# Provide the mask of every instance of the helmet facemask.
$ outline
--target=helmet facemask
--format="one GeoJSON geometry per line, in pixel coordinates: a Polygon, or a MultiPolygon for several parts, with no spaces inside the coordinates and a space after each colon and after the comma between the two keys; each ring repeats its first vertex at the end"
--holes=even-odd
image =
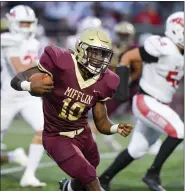
{"type": "Polygon", "coordinates": [[[10,27],[9,27],[11,32],[14,33],[20,34],[21,35],[26,38],[28,38],[34,36],[35,34],[36,29],[37,25],[37,20],[32,22],[28,21],[14,21],[10,23],[10,27]],[[22,23],[30,23],[30,26],[28,27],[21,27],[22,23]]]}
{"type": "MultiPolygon", "coordinates": [[[[80,59],[79,63],[84,67],[92,74],[95,76],[101,73],[105,72],[109,65],[111,61],[113,53],[112,50],[95,46],[92,46],[82,42],[79,45],[79,46],[81,49],[81,53],[82,57],[80,59]]],[[[79,58],[76,59],[79,60],[79,58]]]]}

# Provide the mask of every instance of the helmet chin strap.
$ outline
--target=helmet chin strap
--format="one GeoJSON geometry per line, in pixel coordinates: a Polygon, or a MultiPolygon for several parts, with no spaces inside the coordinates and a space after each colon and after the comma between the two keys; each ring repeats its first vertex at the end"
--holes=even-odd
{"type": "Polygon", "coordinates": [[[90,78],[94,77],[94,73],[93,75],[87,68],[82,65],[83,64],[78,63],[79,70],[81,74],[81,75],[85,81],[89,79],[90,78]]]}

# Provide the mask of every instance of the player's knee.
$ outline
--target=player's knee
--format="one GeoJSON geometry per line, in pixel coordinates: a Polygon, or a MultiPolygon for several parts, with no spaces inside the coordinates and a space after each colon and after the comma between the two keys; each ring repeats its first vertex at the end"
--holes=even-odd
{"type": "Polygon", "coordinates": [[[140,148],[140,150],[132,148],[129,147],[128,149],[128,153],[132,156],[131,157],[135,159],[141,158],[148,152],[145,150],[141,150],[140,148]]]}
{"type": "Polygon", "coordinates": [[[98,164],[99,166],[100,161],[100,157],[97,147],[96,143],[95,145],[95,149],[93,153],[93,155],[91,155],[91,157],[90,161],[89,161],[94,168],[97,168],[98,164]]]}
{"type": "Polygon", "coordinates": [[[42,131],[36,131],[34,136],[32,140],[32,143],[38,144],[42,144],[42,131]]]}
{"type": "Polygon", "coordinates": [[[168,136],[180,139],[184,139],[184,125],[182,121],[180,119],[179,121],[176,125],[176,127],[174,127],[168,128],[167,132],[166,132],[168,136]]]}
{"type": "Polygon", "coordinates": [[[96,170],[92,165],[89,164],[85,166],[81,169],[80,170],[80,171],[77,176],[77,177],[81,182],[83,185],[84,186],[86,185],[93,180],[96,179],[97,175],[96,170]]]}
{"type": "Polygon", "coordinates": [[[132,142],[131,144],[129,144],[128,148],[128,152],[131,156],[132,157],[135,159],[141,158],[142,157],[147,153],[149,146],[147,143],[143,143],[135,144],[133,146],[132,142]]]}
{"type": "Polygon", "coordinates": [[[180,139],[184,139],[184,125],[182,121],[181,120],[181,124],[180,122],[179,128],[177,132],[177,138],[180,139]]]}

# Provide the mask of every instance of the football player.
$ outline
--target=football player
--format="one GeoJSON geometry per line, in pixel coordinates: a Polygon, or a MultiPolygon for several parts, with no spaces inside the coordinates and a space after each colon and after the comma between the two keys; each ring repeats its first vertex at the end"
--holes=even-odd
{"type": "MultiPolygon", "coordinates": [[[[78,37],[79,34],[88,29],[95,28],[102,28],[102,23],[100,19],[96,17],[92,16],[89,16],[85,18],[78,24],[77,29],[77,34],[72,36],[67,37],[66,44],[67,48],[68,48],[72,50],[76,49],[75,48],[75,44],[74,43],[78,37]]],[[[115,140],[113,136],[108,136],[104,135],[104,141],[107,147],[108,146],[111,150],[116,151],[120,151],[121,149],[121,147],[117,141],[118,140],[115,140]]],[[[97,131],[95,126],[93,125],[95,124],[91,124],[93,133],[93,137],[96,141],[96,133],[97,131]]],[[[106,32],[108,32],[107,30],[106,32]]],[[[105,32],[105,29],[104,30],[105,32]]]]}
{"type": "Polygon", "coordinates": [[[34,38],[35,32],[37,25],[37,19],[33,10],[29,6],[18,5],[10,10],[10,12],[6,15],[8,22],[9,32],[1,34],[1,62],[2,66],[1,79],[2,79],[1,86],[1,111],[1,142],[3,137],[4,133],[8,128],[14,117],[18,113],[20,113],[25,121],[35,130],[35,134],[29,148],[28,160],[28,164],[22,177],[20,183],[22,187],[28,186],[37,187],[41,187],[47,185],[44,183],[39,181],[35,176],[35,172],[39,164],[39,162],[44,152],[44,149],[42,144],[43,116],[42,106],[42,102],[40,98],[33,97],[27,92],[18,92],[12,89],[10,85],[10,82],[12,78],[16,73],[21,72],[29,68],[34,66],[38,58],[39,42],[34,38]]]}
{"type": "Polygon", "coordinates": [[[127,136],[131,132],[132,126],[125,123],[115,124],[109,120],[106,110],[105,101],[111,98],[115,91],[119,83],[119,77],[108,69],[113,54],[111,45],[111,41],[106,33],[97,29],[89,29],[81,34],[76,44],[76,48],[74,54],[60,49],[56,47],[46,47],[44,52],[41,57],[38,67],[34,67],[15,76],[11,82],[11,86],[18,91],[29,91],[33,94],[37,95],[41,94],[43,101],[44,119],[45,121],[43,135],[43,145],[48,154],[57,164],[63,171],[73,178],[71,181],[62,182],[61,188],[63,191],[80,190],[84,188],[88,191],[102,191],[97,175],[96,168],[100,162],[99,153],[88,123],[88,112],[92,107],[93,113],[94,121],[98,130],[103,134],[111,135],[117,132],[123,136],[127,136]],[[47,74],[54,80],[42,80],[47,74]]]}
{"type": "Polygon", "coordinates": [[[166,24],[165,37],[153,35],[146,40],[143,47],[133,49],[124,54],[121,59],[121,64],[126,66],[133,62],[144,63],[142,76],[140,80],[140,90],[138,94],[133,97],[133,112],[137,119],[136,126],[127,149],[120,153],[113,163],[100,177],[100,181],[108,191],[109,190],[108,186],[113,177],[132,162],[137,159],[142,157],[147,153],[150,146],[156,142],[162,133],[169,135],[163,143],[151,167],[146,174],[143,180],[148,186],[151,189],[155,191],[164,191],[164,189],[161,185],[160,174],[161,169],[164,163],[179,143],[181,143],[184,137],[184,125],[178,114],[169,107],[170,104],[178,86],[179,82],[183,77],[184,73],[184,12],[176,12],[167,19],[166,24]]]}

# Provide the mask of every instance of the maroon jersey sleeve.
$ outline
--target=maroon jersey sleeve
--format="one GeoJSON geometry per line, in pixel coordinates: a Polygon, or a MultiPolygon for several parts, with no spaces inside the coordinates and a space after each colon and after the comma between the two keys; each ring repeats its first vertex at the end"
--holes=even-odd
{"type": "Polygon", "coordinates": [[[62,52],[59,48],[55,47],[47,46],[44,50],[43,54],[41,56],[40,61],[38,65],[39,70],[40,70],[47,73],[51,76],[53,77],[54,72],[58,66],[58,61],[62,55],[61,56],[62,52]]]}
{"type": "Polygon", "coordinates": [[[118,75],[113,72],[109,70],[108,71],[105,75],[104,78],[104,91],[102,91],[100,97],[99,96],[99,101],[105,101],[112,98],[114,94],[115,93],[120,81],[120,79],[118,75]]]}

